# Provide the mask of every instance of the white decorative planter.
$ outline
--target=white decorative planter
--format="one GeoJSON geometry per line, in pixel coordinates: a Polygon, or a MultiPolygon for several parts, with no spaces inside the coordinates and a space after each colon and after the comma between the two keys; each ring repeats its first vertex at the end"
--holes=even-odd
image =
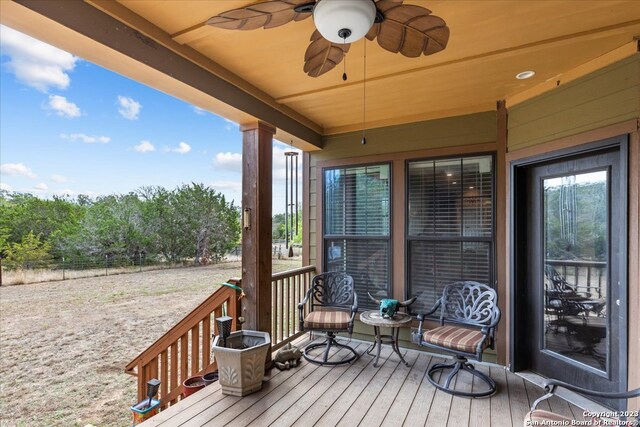
{"type": "Polygon", "coordinates": [[[227,347],[222,347],[223,341],[219,335],[215,337],[213,345],[213,353],[218,365],[219,379],[223,395],[244,396],[261,389],[264,376],[266,356],[270,348],[270,337],[268,333],[259,331],[242,330],[231,333],[226,342],[227,347]]]}

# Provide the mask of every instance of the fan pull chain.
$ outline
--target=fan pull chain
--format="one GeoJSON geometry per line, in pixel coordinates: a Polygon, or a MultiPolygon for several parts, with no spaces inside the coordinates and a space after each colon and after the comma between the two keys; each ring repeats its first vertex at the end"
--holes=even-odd
{"type": "Polygon", "coordinates": [[[366,37],[363,41],[364,45],[363,78],[363,118],[362,135],[361,144],[364,145],[366,144],[365,130],[366,122],[366,37]]]}
{"type": "MultiPolygon", "coordinates": [[[[342,77],[343,81],[347,81],[346,66],[346,53],[343,49],[343,59],[344,57],[343,64],[343,73],[342,77]]],[[[343,44],[346,44],[346,37],[343,37],[343,44]]]]}

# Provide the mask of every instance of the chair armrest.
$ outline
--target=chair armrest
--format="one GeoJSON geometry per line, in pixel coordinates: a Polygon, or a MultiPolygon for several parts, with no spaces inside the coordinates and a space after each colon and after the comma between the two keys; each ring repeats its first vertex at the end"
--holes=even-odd
{"type": "Polygon", "coordinates": [[[422,336],[422,328],[424,320],[429,316],[436,312],[440,306],[442,302],[441,298],[436,301],[436,302],[434,306],[428,312],[420,314],[417,315],[417,319],[419,320],[419,324],[418,331],[419,335],[422,336]]]}
{"type": "Polygon", "coordinates": [[[640,387],[633,390],[624,392],[606,392],[591,390],[576,386],[568,383],[553,379],[544,381],[544,387],[547,394],[537,399],[533,404],[531,408],[532,411],[536,409],[537,405],[541,402],[555,395],[558,387],[561,387],[566,389],[572,391],[590,396],[613,399],[627,399],[640,396],[640,387]]]}
{"type": "Polygon", "coordinates": [[[564,382],[557,380],[552,379],[545,381],[544,386],[546,391],[552,394],[556,392],[557,387],[561,387],[579,393],[596,397],[612,399],[627,399],[636,397],[640,397],[640,388],[623,392],[607,392],[591,390],[580,387],[564,382]]]}
{"type": "Polygon", "coordinates": [[[358,310],[358,299],[357,294],[354,290],[354,299],[353,304],[351,307],[351,313],[350,322],[353,323],[355,319],[355,315],[357,314],[358,310]]]}
{"type": "Polygon", "coordinates": [[[304,331],[304,308],[308,301],[309,301],[311,294],[313,288],[312,287],[308,289],[304,298],[298,305],[299,317],[298,315],[299,323],[299,327],[300,331],[304,331]]]}
{"type": "Polygon", "coordinates": [[[309,301],[313,288],[309,288],[306,293],[304,298],[298,305],[298,309],[301,310],[302,310],[308,301],[309,301]]]}

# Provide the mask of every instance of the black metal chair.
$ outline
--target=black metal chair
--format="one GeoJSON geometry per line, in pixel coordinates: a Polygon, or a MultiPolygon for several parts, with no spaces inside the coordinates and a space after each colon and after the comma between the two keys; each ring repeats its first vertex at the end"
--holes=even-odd
{"type": "Polygon", "coordinates": [[[452,395],[471,397],[483,397],[491,395],[496,392],[496,384],[490,377],[475,369],[473,365],[467,362],[469,357],[481,362],[483,351],[487,348],[494,348],[494,332],[501,316],[497,303],[497,295],[495,291],[486,285],[471,281],[463,281],[448,285],[444,288],[442,296],[429,312],[418,315],[419,327],[416,342],[422,346],[445,351],[455,354],[455,361],[451,363],[438,363],[431,366],[427,373],[429,381],[437,388],[452,395]],[[460,371],[465,371],[476,377],[488,386],[488,390],[472,391],[455,390],[450,383],[460,371]],[[423,331],[423,322],[440,308],[440,326],[431,330],[423,331]],[[435,374],[439,373],[443,375],[450,370],[442,385],[434,378],[435,374]]]}
{"type": "Polygon", "coordinates": [[[312,342],[305,347],[303,355],[306,360],[317,365],[337,365],[349,363],[357,359],[360,355],[348,345],[337,342],[336,333],[341,332],[348,332],[351,336],[358,307],[358,299],[355,291],[353,278],[345,273],[341,272],[331,272],[317,275],[312,280],[312,284],[305,297],[298,306],[301,331],[317,331],[326,333],[325,340],[321,342],[312,342]],[[349,357],[334,361],[329,360],[330,349],[335,346],[347,350],[354,354],[349,357]],[[305,318],[304,314],[304,307],[309,301],[311,309],[305,318]],[[320,354],[312,354],[313,349],[324,347],[324,352],[320,354]]]}
{"type": "MultiPolygon", "coordinates": [[[[627,392],[601,392],[586,389],[556,380],[546,380],[544,387],[547,393],[534,402],[530,412],[525,415],[524,426],[541,425],[572,425],[573,419],[562,415],[543,410],[536,409],[539,403],[555,395],[558,386],[584,395],[608,399],[628,399],[636,397],[640,397],[640,388],[635,389],[627,392]]],[[[635,422],[631,416],[626,420],[610,417],[592,417],[599,422],[592,421],[589,425],[615,425],[620,426],[633,425],[637,426],[640,425],[640,416],[638,416],[638,410],[626,412],[635,414],[635,422]],[[630,421],[629,425],[623,421],[630,421]]]]}

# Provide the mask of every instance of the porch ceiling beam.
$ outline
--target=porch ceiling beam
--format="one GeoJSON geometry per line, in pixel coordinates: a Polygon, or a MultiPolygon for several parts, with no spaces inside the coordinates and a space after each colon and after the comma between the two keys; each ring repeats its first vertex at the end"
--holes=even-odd
{"type": "Polygon", "coordinates": [[[183,46],[172,40],[170,36],[157,27],[115,2],[95,1],[96,6],[83,1],[65,1],[61,2],[30,0],[15,0],[16,3],[101,44],[171,77],[257,119],[270,123],[288,136],[292,136],[315,148],[322,148],[321,128],[286,106],[278,105],[274,99],[187,46],[183,46]],[[98,9],[96,5],[109,9],[110,13],[98,9]],[[121,15],[127,18],[134,23],[120,20],[121,15]],[[135,27],[144,26],[144,32],[135,27]],[[166,46],[172,43],[171,49],[166,46]]]}

